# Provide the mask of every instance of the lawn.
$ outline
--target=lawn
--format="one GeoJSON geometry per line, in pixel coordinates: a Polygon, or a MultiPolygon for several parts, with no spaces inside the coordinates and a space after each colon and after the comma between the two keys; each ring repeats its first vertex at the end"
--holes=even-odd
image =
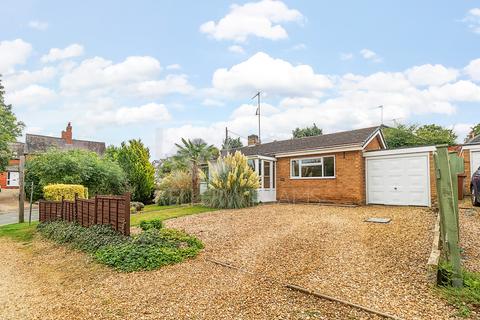
{"type": "Polygon", "coordinates": [[[24,223],[19,223],[0,226],[0,237],[7,237],[17,241],[27,242],[31,241],[35,233],[38,222],[32,222],[30,226],[27,222],[24,223]]]}
{"type": "Polygon", "coordinates": [[[179,217],[207,212],[217,210],[203,206],[199,205],[178,206],[180,205],[169,206],[147,205],[143,211],[139,213],[131,215],[131,226],[135,226],[139,225],[141,221],[147,221],[155,219],[165,220],[179,217]]]}

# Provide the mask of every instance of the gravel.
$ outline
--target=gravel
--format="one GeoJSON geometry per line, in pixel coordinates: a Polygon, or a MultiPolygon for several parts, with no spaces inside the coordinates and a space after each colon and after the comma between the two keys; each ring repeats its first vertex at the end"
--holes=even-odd
{"type": "Polygon", "coordinates": [[[462,255],[463,265],[467,270],[475,272],[480,272],[480,207],[472,207],[470,200],[469,199],[464,201],[460,206],[459,214],[460,226],[460,239],[461,247],[463,250],[462,255]]]}
{"type": "Polygon", "coordinates": [[[88,256],[39,239],[27,247],[0,238],[0,319],[227,319],[382,319],[347,306],[298,293],[246,273],[216,265],[204,259],[211,258],[232,264],[279,281],[298,285],[407,319],[451,319],[456,311],[436,294],[428,281],[426,267],[432,240],[432,231],[435,217],[430,210],[418,208],[370,206],[356,208],[312,205],[294,205],[274,204],[239,210],[219,211],[165,221],[168,227],[175,227],[196,235],[204,241],[206,248],[196,259],[151,272],[119,273],[92,262],[88,256]],[[374,224],[362,222],[369,217],[388,217],[393,220],[388,224],[374,224]]]}

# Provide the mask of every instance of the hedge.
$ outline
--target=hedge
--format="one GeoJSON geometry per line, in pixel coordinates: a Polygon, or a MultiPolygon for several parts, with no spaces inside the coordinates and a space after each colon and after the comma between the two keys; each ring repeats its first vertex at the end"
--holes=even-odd
{"type": "Polygon", "coordinates": [[[78,194],[78,197],[84,199],[88,199],[88,188],[81,185],[69,184],[52,184],[44,187],[43,190],[45,200],[58,201],[62,200],[62,196],[65,200],[69,200],[73,201],[75,198],[75,194],[78,194]]]}

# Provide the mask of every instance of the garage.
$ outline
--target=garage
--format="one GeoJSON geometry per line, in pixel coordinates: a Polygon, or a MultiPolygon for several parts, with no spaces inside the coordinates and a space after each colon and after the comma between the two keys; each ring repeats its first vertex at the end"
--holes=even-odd
{"type": "Polygon", "coordinates": [[[473,151],[472,149],[471,154],[470,160],[471,162],[471,176],[480,166],[480,150],[478,151],[473,151]]]}
{"type": "Polygon", "coordinates": [[[421,147],[419,148],[411,148],[392,150],[371,151],[364,153],[366,172],[366,203],[371,204],[398,205],[431,206],[430,175],[430,153],[434,151],[434,147],[421,147]]]}

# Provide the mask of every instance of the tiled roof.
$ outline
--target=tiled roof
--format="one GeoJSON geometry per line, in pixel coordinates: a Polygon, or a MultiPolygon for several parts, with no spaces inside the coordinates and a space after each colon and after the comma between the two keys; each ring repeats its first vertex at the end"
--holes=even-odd
{"type": "Polygon", "coordinates": [[[467,144],[480,144],[480,135],[478,135],[468,141],[467,144]]]}
{"type": "Polygon", "coordinates": [[[13,154],[13,159],[19,159],[20,156],[24,154],[24,152],[25,144],[21,142],[15,142],[10,144],[9,145],[9,146],[13,154]]]}
{"type": "MultiPolygon", "coordinates": [[[[309,150],[315,150],[324,148],[348,146],[363,146],[365,142],[371,138],[380,128],[379,126],[360,129],[308,137],[277,141],[252,146],[248,146],[236,149],[230,150],[230,152],[240,151],[245,155],[255,155],[274,156],[281,153],[297,152],[309,150]]],[[[222,154],[225,154],[226,150],[222,150],[222,154]]]]}
{"type": "Polygon", "coordinates": [[[89,150],[95,152],[99,154],[103,154],[106,148],[104,142],[99,142],[73,139],[71,144],[67,144],[65,140],[61,138],[46,136],[31,134],[26,134],[25,154],[32,154],[45,152],[50,149],[57,149],[61,150],[78,149],[89,150]]]}

